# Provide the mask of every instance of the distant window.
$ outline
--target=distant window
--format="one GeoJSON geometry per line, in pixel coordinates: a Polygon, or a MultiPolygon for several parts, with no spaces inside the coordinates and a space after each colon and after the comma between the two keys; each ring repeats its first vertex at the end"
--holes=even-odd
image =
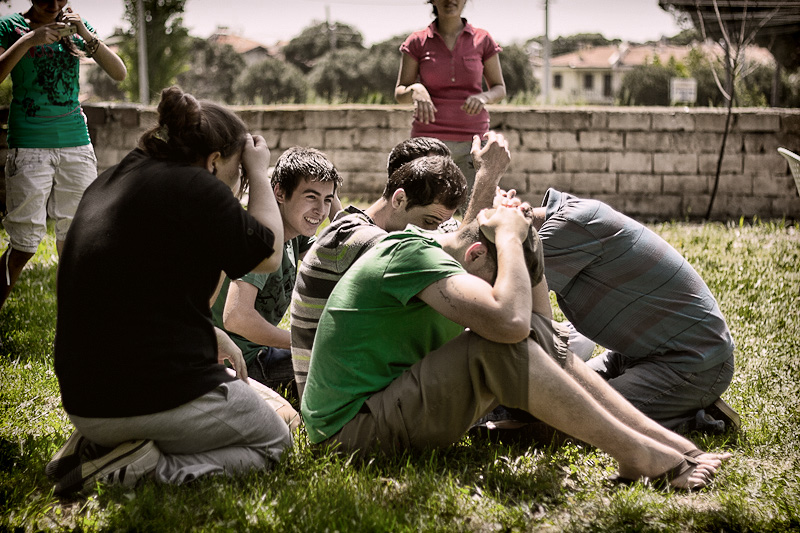
{"type": "Polygon", "coordinates": [[[562,87],[562,75],[560,74],[555,74],[553,80],[553,85],[555,89],[561,89],[562,87]]]}
{"type": "Polygon", "coordinates": [[[609,74],[604,75],[603,88],[603,97],[612,97],[612,76],[609,74]]]}
{"type": "Polygon", "coordinates": [[[584,77],[584,83],[583,85],[585,90],[592,90],[594,85],[594,78],[593,74],[585,74],[584,77]]]}

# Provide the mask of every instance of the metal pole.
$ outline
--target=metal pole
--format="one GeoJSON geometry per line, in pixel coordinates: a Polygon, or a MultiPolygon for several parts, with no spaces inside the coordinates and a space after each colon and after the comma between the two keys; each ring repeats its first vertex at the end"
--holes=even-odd
{"type": "Polygon", "coordinates": [[[545,16],[544,52],[544,61],[543,92],[545,105],[550,105],[550,59],[551,49],[549,35],[549,0],[544,0],[545,16]]]}
{"type": "Polygon", "coordinates": [[[137,31],[138,53],[138,67],[139,83],[140,103],[147,105],[150,103],[148,71],[147,64],[147,45],[146,34],[145,13],[143,0],[137,0],[137,15],[138,27],[137,31]]]}

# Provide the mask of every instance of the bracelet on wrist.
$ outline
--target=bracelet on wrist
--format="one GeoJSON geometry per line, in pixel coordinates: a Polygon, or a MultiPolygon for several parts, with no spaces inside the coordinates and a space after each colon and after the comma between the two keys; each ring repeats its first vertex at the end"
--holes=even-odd
{"type": "Polygon", "coordinates": [[[85,42],[86,53],[88,57],[92,57],[97,51],[101,42],[96,36],[91,39],[85,42]]]}

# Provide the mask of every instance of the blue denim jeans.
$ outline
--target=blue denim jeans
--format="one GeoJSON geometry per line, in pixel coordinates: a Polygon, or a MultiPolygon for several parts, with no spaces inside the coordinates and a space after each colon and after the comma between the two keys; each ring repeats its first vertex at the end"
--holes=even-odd
{"type": "Polygon", "coordinates": [[[694,420],[697,411],[713,403],[730,385],[734,370],[734,359],[733,355],[727,360],[705,371],[693,373],[675,370],[670,363],[662,362],[655,358],[642,361],[629,359],[618,353],[607,351],[587,361],[587,365],[608,381],[610,385],[642,412],[668,429],[675,430],[694,420]]]}
{"type": "Polygon", "coordinates": [[[257,356],[247,365],[248,377],[257,381],[276,391],[285,388],[289,388],[297,398],[298,396],[295,381],[295,377],[292,360],[291,350],[271,347],[264,347],[259,351],[257,356]]]}

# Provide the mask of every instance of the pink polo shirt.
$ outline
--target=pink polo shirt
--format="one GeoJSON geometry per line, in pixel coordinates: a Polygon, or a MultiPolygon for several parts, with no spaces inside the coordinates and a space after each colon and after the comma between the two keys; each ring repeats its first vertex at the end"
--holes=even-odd
{"type": "Polygon", "coordinates": [[[413,119],[411,137],[428,136],[448,141],[471,141],[473,134],[482,135],[489,130],[489,115],[486,109],[476,115],[469,115],[460,108],[468,96],[482,92],[483,64],[487,59],[500,52],[501,48],[485,30],[473,26],[463,19],[465,25],[451,53],[433,22],[425,29],[412,33],[400,47],[400,51],[407,54],[419,63],[419,79],[428,91],[437,110],[434,123],[425,124],[413,119]]]}

